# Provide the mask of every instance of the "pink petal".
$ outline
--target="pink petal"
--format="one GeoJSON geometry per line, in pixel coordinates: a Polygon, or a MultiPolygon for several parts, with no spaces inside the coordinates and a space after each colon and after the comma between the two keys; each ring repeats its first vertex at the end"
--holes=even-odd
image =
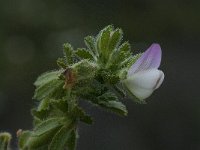
{"type": "Polygon", "coordinates": [[[160,66],[161,58],[161,54],[162,54],[160,45],[155,43],[151,45],[142,55],[131,67],[128,72],[128,76],[132,75],[137,72],[146,70],[151,69],[156,69],[160,66]]]}

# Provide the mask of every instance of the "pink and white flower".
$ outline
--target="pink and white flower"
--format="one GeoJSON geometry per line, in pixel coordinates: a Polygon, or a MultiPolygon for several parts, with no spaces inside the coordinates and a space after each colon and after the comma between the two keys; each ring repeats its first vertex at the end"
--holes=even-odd
{"type": "Polygon", "coordinates": [[[138,98],[138,99],[143,100],[150,96],[153,92],[155,90],[160,87],[164,79],[164,74],[161,70],[157,70],[160,65],[162,52],[159,44],[152,44],[142,55],[130,68],[128,71],[127,77],[128,78],[124,80],[124,84],[129,91],[138,98]]]}

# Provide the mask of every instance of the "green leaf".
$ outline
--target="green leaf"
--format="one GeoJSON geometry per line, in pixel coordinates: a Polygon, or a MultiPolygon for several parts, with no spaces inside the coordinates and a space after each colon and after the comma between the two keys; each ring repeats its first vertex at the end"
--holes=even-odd
{"type": "Polygon", "coordinates": [[[102,62],[105,63],[106,63],[106,61],[108,58],[110,53],[108,49],[111,32],[113,31],[113,27],[114,26],[110,25],[106,27],[99,33],[99,35],[97,37],[97,41],[96,41],[98,53],[100,54],[100,59],[102,59],[102,62]]]}
{"type": "Polygon", "coordinates": [[[77,141],[78,137],[78,134],[76,129],[73,129],[67,142],[67,146],[69,150],[75,150],[76,148],[77,141]]]}
{"type": "Polygon", "coordinates": [[[112,112],[114,112],[120,115],[122,115],[126,116],[128,112],[125,105],[121,103],[118,99],[118,98],[114,93],[108,92],[98,97],[98,99],[97,104],[111,111],[112,112]]]}
{"type": "Polygon", "coordinates": [[[93,122],[93,118],[92,120],[91,116],[87,115],[85,111],[84,110],[77,106],[76,106],[73,111],[72,114],[74,117],[75,118],[79,118],[80,120],[81,121],[87,124],[90,124],[90,126],[93,122]]]}
{"type": "Polygon", "coordinates": [[[87,115],[82,116],[80,117],[80,121],[84,122],[85,123],[90,125],[93,124],[93,120],[91,116],[87,115]]]}
{"type": "Polygon", "coordinates": [[[104,107],[110,110],[111,111],[116,113],[120,115],[126,116],[128,112],[125,105],[118,101],[99,101],[99,104],[104,107]]]}
{"type": "Polygon", "coordinates": [[[50,102],[53,108],[54,107],[55,107],[64,113],[68,111],[68,102],[67,98],[63,97],[65,98],[58,100],[51,100],[51,102],[50,102]]]}
{"type": "Polygon", "coordinates": [[[127,115],[127,111],[128,112],[125,106],[119,101],[117,95],[116,97],[115,93],[109,92],[107,88],[106,88],[104,84],[101,84],[97,82],[93,82],[91,86],[92,87],[85,87],[85,92],[84,90],[78,91],[79,96],[84,99],[89,101],[94,104],[100,107],[102,107],[109,111],[114,112],[120,115],[124,115],[123,116],[127,115]]]}
{"type": "Polygon", "coordinates": [[[46,110],[49,108],[49,101],[51,101],[47,98],[45,99],[43,99],[40,103],[37,109],[37,111],[46,110]]]}
{"type": "Polygon", "coordinates": [[[0,150],[8,150],[9,148],[10,142],[12,137],[11,137],[10,133],[4,132],[5,133],[0,133],[0,150]]]}
{"type": "Polygon", "coordinates": [[[109,43],[109,50],[112,52],[118,47],[122,39],[123,35],[123,33],[121,29],[117,29],[111,33],[111,37],[109,43]]]}
{"type": "Polygon", "coordinates": [[[56,97],[60,95],[64,89],[63,88],[64,82],[65,81],[56,79],[54,80],[49,80],[49,82],[47,82],[47,83],[43,85],[38,87],[35,91],[34,97],[32,98],[39,100],[41,100],[45,98],[51,98],[55,96],[56,97]]]}
{"type": "Polygon", "coordinates": [[[64,71],[62,70],[56,70],[52,71],[46,72],[39,76],[35,82],[34,85],[37,87],[41,86],[53,80],[58,79],[59,79],[60,74],[64,71]]]}
{"type": "Polygon", "coordinates": [[[128,59],[121,64],[129,69],[129,68],[141,57],[142,53],[137,54],[135,55],[130,57],[130,59],[128,59]]]}
{"type": "Polygon", "coordinates": [[[33,132],[32,136],[40,136],[51,130],[56,128],[62,125],[63,118],[51,118],[49,119],[45,121],[44,121],[37,126],[36,127],[33,132]]]}
{"type": "Polygon", "coordinates": [[[47,117],[42,117],[40,118],[36,117],[35,113],[34,116],[32,112],[33,118],[33,125],[34,127],[41,123],[42,121],[42,119],[46,119],[48,117],[46,116],[47,117]]]}
{"type": "Polygon", "coordinates": [[[130,58],[131,56],[132,58],[132,54],[130,50],[130,44],[127,42],[124,43],[119,47],[117,51],[116,50],[112,56],[111,60],[109,64],[109,67],[108,68],[112,69],[112,71],[121,69],[124,62],[130,58]]]}
{"type": "Polygon", "coordinates": [[[131,47],[130,44],[127,42],[123,43],[119,48],[118,53],[118,57],[116,58],[116,62],[117,61],[121,60],[121,62],[124,61],[132,55],[131,50],[130,51],[131,47]]]}
{"type": "Polygon", "coordinates": [[[53,137],[60,128],[60,126],[56,128],[55,128],[51,130],[50,130],[44,134],[43,134],[40,136],[33,136],[31,135],[28,140],[26,144],[27,149],[23,149],[26,150],[47,150],[47,144],[48,146],[51,141],[53,137]]]}
{"type": "Polygon", "coordinates": [[[18,139],[18,146],[19,148],[24,150],[25,149],[27,148],[26,144],[27,146],[27,142],[31,135],[31,131],[23,131],[20,135],[18,139]]]}
{"type": "Polygon", "coordinates": [[[66,59],[62,58],[58,58],[57,61],[57,65],[61,68],[66,69],[67,68],[67,64],[66,59]]]}
{"type": "Polygon", "coordinates": [[[91,36],[88,36],[84,38],[85,45],[86,45],[89,50],[93,53],[93,55],[98,57],[99,55],[95,46],[95,38],[91,36]]]}
{"type": "Polygon", "coordinates": [[[83,84],[82,82],[86,82],[91,81],[94,77],[98,68],[96,64],[87,60],[83,60],[77,63],[72,66],[73,70],[76,72],[77,76],[76,79],[77,77],[77,84],[79,84],[81,82],[81,84],[83,84]]]}
{"type": "Polygon", "coordinates": [[[48,144],[43,145],[36,147],[38,148],[25,149],[26,150],[47,150],[48,148],[48,144]]]}
{"type": "Polygon", "coordinates": [[[102,84],[96,80],[92,80],[94,81],[92,82],[86,86],[82,87],[76,88],[76,95],[83,99],[87,99],[91,101],[95,99],[99,96],[100,96],[107,91],[106,86],[103,84],[102,84]]]}
{"type": "Polygon", "coordinates": [[[37,123],[47,118],[50,112],[50,110],[48,109],[44,109],[37,111],[39,110],[33,109],[32,108],[31,112],[34,117],[35,117],[34,120],[35,121],[37,121],[34,123],[39,124],[37,123]]]}
{"type": "Polygon", "coordinates": [[[73,59],[74,55],[73,57],[74,53],[73,48],[71,45],[72,44],[66,43],[62,46],[64,47],[64,51],[62,52],[64,52],[64,56],[66,60],[67,64],[72,64],[73,63],[73,59]]]}
{"type": "Polygon", "coordinates": [[[66,149],[67,143],[68,139],[69,140],[71,133],[73,129],[71,127],[71,129],[67,126],[63,126],[55,135],[52,140],[49,146],[48,150],[62,150],[66,149]]]}
{"type": "Polygon", "coordinates": [[[117,73],[110,69],[105,69],[100,72],[102,73],[100,73],[105,84],[106,83],[115,84],[119,82],[119,76],[116,74],[117,73]]]}
{"type": "Polygon", "coordinates": [[[93,56],[90,51],[87,50],[83,48],[78,48],[76,52],[75,50],[75,54],[81,59],[86,59],[93,60],[93,56]]]}
{"type": "Polygon", "coordinates": [[[114,93],[110,92],[107,92],[97,98],[101,101],[118,101],[118,99],[116,95],[114,93]]]}

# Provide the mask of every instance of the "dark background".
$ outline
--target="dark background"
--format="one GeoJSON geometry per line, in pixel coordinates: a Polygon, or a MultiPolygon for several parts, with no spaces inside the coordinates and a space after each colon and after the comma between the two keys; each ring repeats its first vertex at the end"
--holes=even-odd
{"type": "MultiPolygon", "coordinates": [[[[57,67],[55,61],[57,57],[62,56],[62,43],[67,42],[72,43],[74,47],[80,47],[84,46],[83,39],[86,35],[96,35],[100,29],[109,24],[122,28],[125,35],[123,40],[129,40],[135,53],[144,51],[151,43],[156,42],[160,43],[163,52],[163,56],[161,68],[165,74],[165,80],[161,87],[148,99],[148,105],[142,105],[136,104],[130,101],[126,102],[129,112],[128,118],[119,117],[91,106],[87,106],[87,110],[95,117],[95,124],[91,126],[81,124],[79,129],[80,137],[77,150],[188,150],[200,150],[200,116],[199,79],[200,75],[199,66],[200,62],[199,57],[200,52],[199,45],[200,40],[199,36],[200,32],[200,0],[134,0],[130,1],[124,0],[58,0],[54,1],[46,0],[0,0],[0,130],[12,132],[14,136],[18,128],[27,129],[31,129],[32,124],[31,119],[30,110],[34,105],[32,98],[34,87],[32,84],[39,74],[57,67]]],[[[15,140],[12,145],[17,145],[15,140]]]]}

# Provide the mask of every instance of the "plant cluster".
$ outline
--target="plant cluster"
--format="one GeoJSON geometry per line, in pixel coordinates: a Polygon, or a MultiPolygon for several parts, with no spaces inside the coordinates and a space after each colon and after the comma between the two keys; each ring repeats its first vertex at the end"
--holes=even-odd
{"type": "MultiPolygon", "coordinates": [[[[35,108],[32,109],[33,123],[33,130],[18,131],[18,145],[20,150],[75,150],[78,137],[78,125],[80,121],[89,124],[93,123],[92,117],[86,113],[84,109],[80,107],[79,102],[81,99],[99,107],[122,116],[126,116],[128,112],[125,105],[121,101],[127,94],[137,102],[144,103],[144,101],[138,93],[134,93],[135,84],[132,89],[129,83],[135,82],[136,77],[129,79],[130,69],[131,67],[133,71],[134,66],[142,55],[142,54],[132,55],[130,44],[127,41],[122,43],[123,34],[122,30],[118,28],[116,30],[111,24],[99,32],[98,36],[87,36],[84,40],[86,48],[81,48],[75,49],[68,43],[64,44],[63,49],[64,57],[57,59],[58,69],[47,72],[38,77],[34,84],[36,88],[33,99],[34,98],[38,104],[35,108]]],[[[0,142],[5,141],[4,145],[0,143],[2,150],[7,149],[10,138],[5,139],[5,135],[2,136],[3,141],[0,134],[0,142]]],[[[157,76],[155,81],[158,82],[157,76]]]]}

